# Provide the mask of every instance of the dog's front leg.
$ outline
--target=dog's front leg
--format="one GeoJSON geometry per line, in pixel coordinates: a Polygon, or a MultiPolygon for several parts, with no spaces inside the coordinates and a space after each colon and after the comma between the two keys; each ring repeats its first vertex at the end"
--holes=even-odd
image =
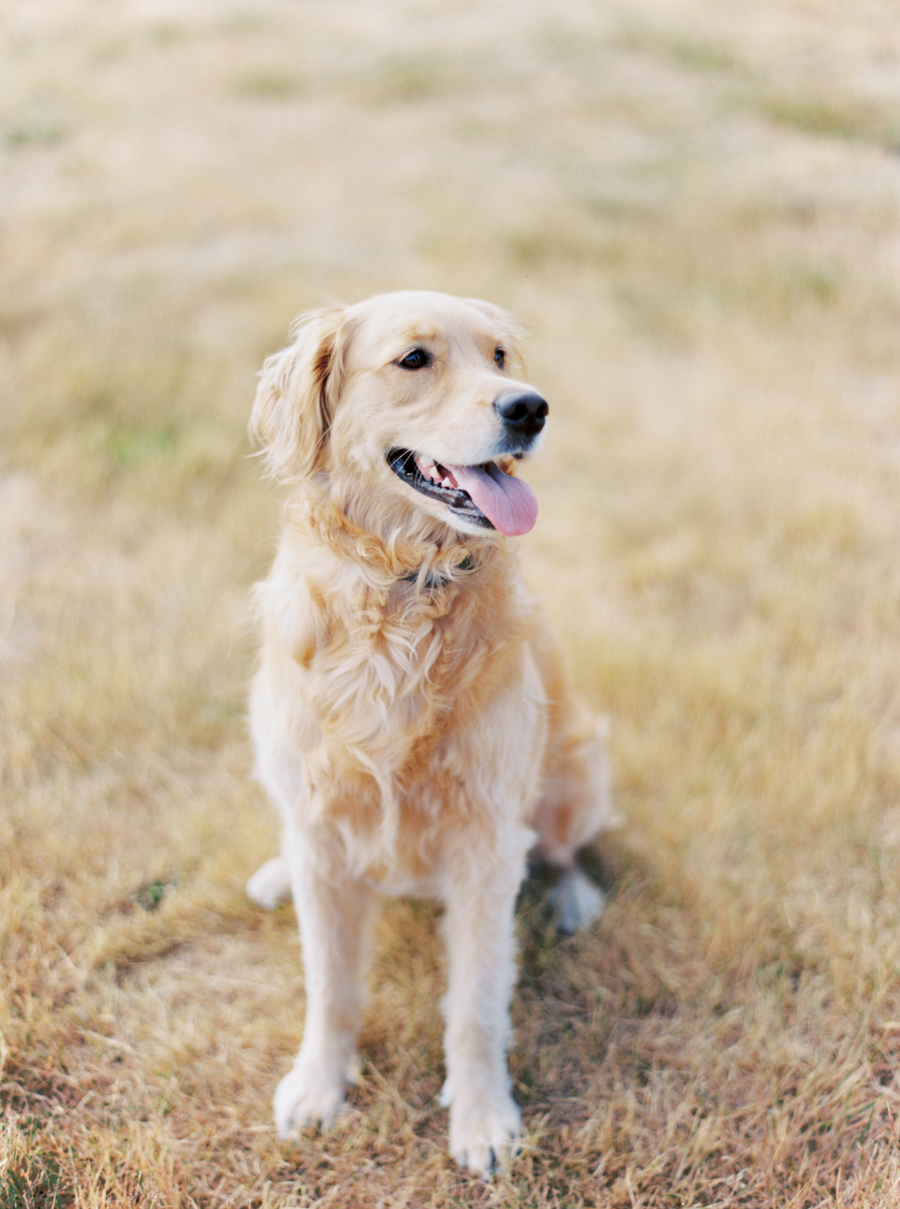
{"type": "Polygon", "coordinates": [[[347,1082],[352,1080],[356,1063],[356,1052],[374,912],[374,893],[366,883],[350,874],[341,864],[338,845],[317,833],[306,833],[289,828],[286,838],[292,890],[302,941],[306,997],[306,1016],[302,1044],[291,1071],[281,1081],[275,1094],[274,1111],[278,1135],[285,1137],[306,1126],[331,1124],[344,1103],[347,1082]]]}
{"type": "Polygon", "coordinates": [[[509,827],[502,836],[471,835],[450,862],[445,890],[446,913],[444,923],[449,961],[449,984],[445,1001],[447,1078],[441,1100],[450,1106],[450,1151],[458,1162],[487,1177],[514,1153],[521,1130],[520,1111],[512,1097],[506,1055],[509,1036],[509,1003],[516,976],[515,963],[514,910],[517,893],[524,875],[526,854],[534,836],[525,827],[509,827]]]}

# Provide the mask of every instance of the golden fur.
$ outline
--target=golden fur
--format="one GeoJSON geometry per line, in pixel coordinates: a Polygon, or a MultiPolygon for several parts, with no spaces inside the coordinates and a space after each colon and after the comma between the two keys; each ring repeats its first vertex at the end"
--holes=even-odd
{"type": "MultiPolygon", "coordinates": [[[[572,928],[599,910],[600,894],[574,866],[575,851],[611,823],[603,727],[565,690],[554,650],[520,581],[513,548],[501,534],[409,485],[388,465],[387,452],[400,447],[462,469],[493,462],[511,476],[515,461],[498,399],[524,393],[521,334],[506,313],[486,303],[426,293],[401,293],[307,314],[296,325],[293,344],[265,364],[250,427],[264,448],[270,469],[291,491],[274,568],[256,595],[262,634],[261,663],[250,702],[259,778],[277,805],[284,823],[283,852],[254,875],[247,891],[265,906],[293,893],[303,943],[307,996],[306,1027],[298,1058],[275,1095],[276,1123],[281,1134],[335,1117],[353,1069],[375,893],[429,894],[443,901],[449,961],[446,1044],[451,1151],[459,1161],[485,1174],[512,1152],[521,1126],[506,1072],[508,1005],[514,981],[513,908],[529,851],[536,848],[565,871],[557,896],[562,925],[572,928]]],[[[526,454],[538,444],[537,432],[520,439],[526,454]]]]}

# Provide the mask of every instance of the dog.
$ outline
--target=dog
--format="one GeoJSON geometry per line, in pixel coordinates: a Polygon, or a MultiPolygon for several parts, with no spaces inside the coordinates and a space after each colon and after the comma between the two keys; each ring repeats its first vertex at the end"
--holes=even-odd
{"type": "Polygon", "coordinates": [[[514,907],[530,853],[538,853],[563,871],[554,894],[559,923],[567,932],[591,920],[602,907],[602,894],[575,863],[576,852],[615,822],[610,797],[605,725],[565,688],[557,653],[521,581],[511,541],[536,523],[536,497],[515,470],[539,445],[548,417],[548,402],[524,381],[522,332],[506,312],[486,302],[410,290],[306,313],[294,324],[292,344],[264,363],[249,425],[272,474],[289,488],[284,527],[270,574],[254,591],[262,649],[249,707],[257,777],[281,813],[282,853],[259,869],[246,886],[251,899],[267,908],[292,896],[299,922],[305,971],[306,1013],[302,1046],[274,1098],[278,1135],[334,1122],[352,1077],[378,895],[434,896],[443,904],[449,987],[444,1000],[446,1077],[440,1103],[450,1107],[450,1152],[460,1164],[486,1177],[515,1153],[522,1126],[506,1063],[510,1001],[515,979],[514,907]]]}

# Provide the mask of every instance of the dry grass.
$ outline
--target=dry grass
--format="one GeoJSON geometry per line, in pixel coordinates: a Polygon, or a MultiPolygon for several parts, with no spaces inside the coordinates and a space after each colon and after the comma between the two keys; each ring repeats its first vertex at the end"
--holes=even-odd
{"type": "Polygon", "coordinates": [[[708,0],[470,4],[466,0],[309,3],[35,0],[3,11],[0,101],[0,787],[0,1206],[589,1206],[879,1209],[900,1204],[900,624],[900,22],[891,0],[767,0],[737,7],[708,0]],[[410,284],[494,298],[532,325],[532,373],[553,402],[553,436],[531,472],[543,513],[523,552],[584,692],[613,714],[617,796],[629,824],[595,856],[612,904],[590,933],[561,943],[547,931],[536,890],[524,893],[513,1071],[529,1134],[523,1158],[490,1187],[468,1179],[446,1157],[437,1005],[443,974],[430,907],[394,903],[386,913],[354,1107],[329,1136],[279,1145],[270,1124],[270,1094],[298,1041],[302,988],[292,912],[262,915],[243,899],[242,881],[274,843],[274,825],[249,776],[242,703],[254,655],[244,619],[248,586],[267,565],[277,514],[247,456],[244,428],[257,368],[304,306],[410,284]]]}

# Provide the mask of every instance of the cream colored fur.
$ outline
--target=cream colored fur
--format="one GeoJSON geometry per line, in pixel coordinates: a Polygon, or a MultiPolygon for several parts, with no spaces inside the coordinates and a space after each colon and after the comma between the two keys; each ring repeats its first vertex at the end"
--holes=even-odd
{"type": "Polygon", "coordinates": [[[486,303],[426,293],[400,293],[301,316],[291,346],[266,361],[250,422],[274,474],[290,487],[286,520],[274,566],[255,594],[262,633],[261,660],[250,703],[259,779],[278,807],[283,821],[283,850],[247,883],[250,897],[267,907],[292,894],[302,937],[307,1003],[304,1038],[297,1059],[275,1094],[275,1118],[279,1134],[335,1119],[354,1069],[372,927],[379,893],[429,895],[442,901],[449,966],[445,1035],[451,1151],[460,1163],[486,1175],[513,1153],[521,1123],[507,1074],[508,1007],[515,979],[513,908],[530,851],[536,848],[565,871],[558,897],[562,925],[573,928],[600,909],[600,894],[574,866],[575,852],[611,823],[604,730],[563,687],[557,657],[521,583],[511,544],[495,531],[454,519],[443,502],[418,493],[389,469],[385,454],[398,446],[447,464],[474,465],[497,459],[502,434],[494,399],[523,382],[520,332],[505,313],[486,303]],[[428,367],[412,371],[398,363],[414,347],[429,351],[428,367]]]}

